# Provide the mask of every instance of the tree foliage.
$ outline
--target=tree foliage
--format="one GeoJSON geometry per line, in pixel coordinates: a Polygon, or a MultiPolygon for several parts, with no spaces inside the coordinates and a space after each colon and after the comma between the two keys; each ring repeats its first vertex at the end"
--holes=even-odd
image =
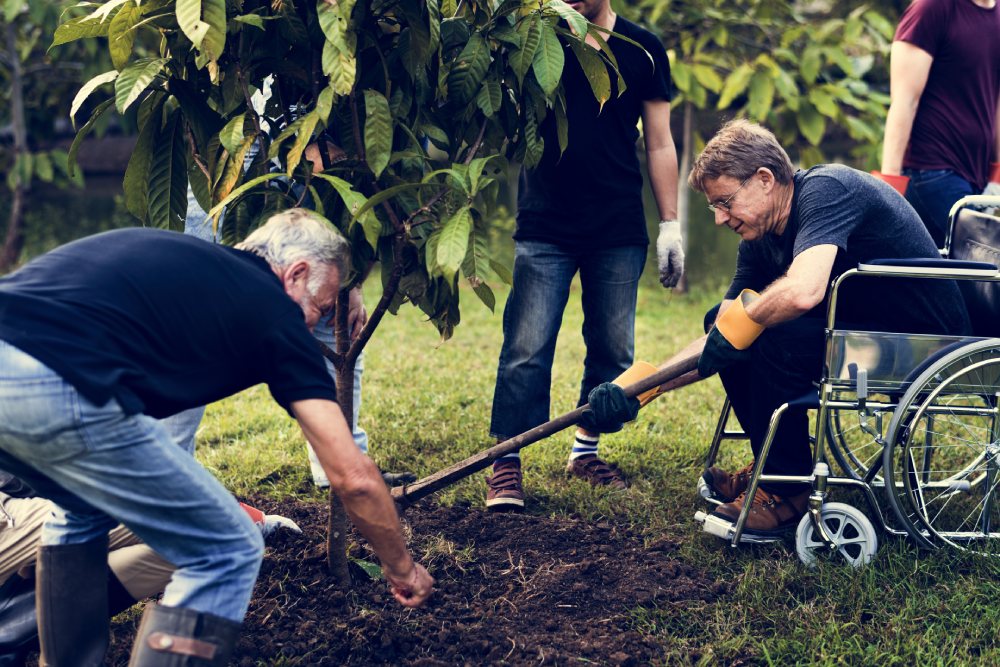
{"type": "MultiPolygon", "coordinates": [[[[660,29],[672,51],[672,75],[681,95],[676,104],[691,104],[700,111],[746,116],[771,128],[791,153],[807,166],[825,160],[831,143],[839,150],[847,143],[857,160],[870,163],[877,160],[888,104],[888,47],[894,31],[896,17],[857,3],[803,3],[774,0],[640,0],[636,6],[660,29]]],[[[893,3],[882,3],[885,11],[894,11],[893,3]]],[[[695,137],[700,149],[702,137],[695,137]]]]}
{"type": "Polygon", "coordinates": [[[358,281],[378,262],[390,313],[407,301],[421,307],[446,338],[459,321],[459,283],[465,280],[491,309],[496,301],[487,281],[510,273],[490,257],[487,243],[490,215],[509,159],[533,165],[545,147],[538,126],[549,113],[565,128],[565,104],[560,84],[565,55],[560,39],[568,42],[593,80],[597,97],[608,99],[608,73],[617,71],[610,51],[585,45],[588,22],[560,0],[360,0],[111,0],[90,6],[90,13],[66,20],[55,34],[54,46],[97,37],[106,38],[114,68],[93,78],[81,89],[78,104],[96,95],[105,97],[80,132],[102,114],[138,109],[139,139],[124,181],[129,210],[146,224],[179,228],[185,215],[184,196],[189,182],[200,203],[217,219],[225,207],[224,238],[237,241],[272,211],[300,203],[306,198],[350,240],[358,281]],[[153,33],[160,44],[154,57],[129,52],[138,32],[153,33]],[[315,171],[305,153],[315,143],[326,162],[315,171]],[[264,107],[251,103],[265,87],[271,91],[264,107]]]}

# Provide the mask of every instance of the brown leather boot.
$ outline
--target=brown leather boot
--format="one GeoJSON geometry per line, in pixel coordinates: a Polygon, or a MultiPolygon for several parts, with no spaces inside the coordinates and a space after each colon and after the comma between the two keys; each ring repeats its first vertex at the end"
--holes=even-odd
{"type": "Polygon", "coordinates": [[[712,467],[705,471],[702,476],[704,481],[712,491],[716,497],[726,502],[730,502],[734,500],[748,488],[754,464],[753,460],[745,467],[734,473],[729,473],[717,467],[712,467]]]}
{"type": "MultiPolygon", "coordinates": [[[[792,496],[781,496],[758,488],[756,492],[743,532],[766,536],[776,536],[795,528],[807,509],[810,490],[792,496]]],[[[745,492],[732,502],[719,506],[712,514],[735,523],[747,501],[745,492]]]]}

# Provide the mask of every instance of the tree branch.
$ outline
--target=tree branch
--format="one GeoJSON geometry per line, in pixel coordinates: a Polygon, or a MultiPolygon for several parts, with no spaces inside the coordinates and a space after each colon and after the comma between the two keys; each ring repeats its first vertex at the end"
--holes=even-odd
{"type": "Polygon", "coordinates": [[[194,162],[199,169],[206,178],[211,188],[212,178],[204,162],[199,153],[194,136],[189,123],[185,122],[185,130],[186,136],[194,162]]]}

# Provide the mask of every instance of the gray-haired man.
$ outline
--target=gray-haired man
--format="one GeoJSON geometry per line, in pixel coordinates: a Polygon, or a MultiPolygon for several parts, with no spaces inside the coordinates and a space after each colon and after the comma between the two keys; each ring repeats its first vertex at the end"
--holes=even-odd
{"type": "Polygon", "coordinates": [[[38,601],[43,660],[51,664],[101,665],[105,648],[107,531],[120,522],[178,568],[159,605],[148,607],[132,656],[141,665],[172,665],[178,651],[192,652],[206,665],[226,664],[249,601],[262,556],[261,533],[223,486],[172,440],[157,419],[222,398],[262,382],[298,422],[354,522],[375,548],[396,598],[408,607],[424,603],[434,581],[408,554],[391,499],[375,466],[355,447],[310,329],[334,307],[341,275],[346,272],[347,244],[331,227],[305,210],[292,209],[273,217],[236,249],[209,244],[180,234],[146,229],[118,230],[74,242],[38,258],[0,283],[0,467],[17,474],[60,507],[45,525],[38,562],[38,601]]]}

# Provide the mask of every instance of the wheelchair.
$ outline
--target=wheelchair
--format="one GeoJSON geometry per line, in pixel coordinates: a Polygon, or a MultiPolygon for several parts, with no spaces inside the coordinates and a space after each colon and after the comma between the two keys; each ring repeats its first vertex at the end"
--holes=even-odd
{"type": "MultiPolygon", "coordinates": [[[[1000,337],[1000,210],[1000,198],[978,195],[960,199],[951,210],[949,230],[939,260],[876,260],[840,274],[832,283],[828,302],[824,369],[817,390],[776,408],[750,477],[747,498],[753,498],[760,482],[803,482],[811,485],[808,507],[794,534],[799,560],[812,567],[822,558],[860,566],[869,562],[878,548],[877,526],[887,535],[910,537],[922,548],[950,547],[985,555],[1000,555],[1000,337]],[[940,336],[837,329],[836,312],[842,284],[858,278],[956,279],[973,323],[973,337],[940,336]],[[763,467],[782,416],[796,409],[814,412],[812,474],[807,476],[764,475],[763,467]],[[856,490],[868,513],[848,503],[827,501],[831,490],[837,487],[856,490]]],[[[735,523],[699,510],[695,517],[707,532],[729,541],[731,545],[778,541],[782,538],[743,533],[752,503],[746,503],[735,523]]],[[[722,441],[748,439],[742,429],[730,428],[731,402],[725,399],[705,463],[706,470],[715,463],[722,441]]],[[[721,505],[704,480],[699,480],[699,493],[709,504],[721,505]]]]}

